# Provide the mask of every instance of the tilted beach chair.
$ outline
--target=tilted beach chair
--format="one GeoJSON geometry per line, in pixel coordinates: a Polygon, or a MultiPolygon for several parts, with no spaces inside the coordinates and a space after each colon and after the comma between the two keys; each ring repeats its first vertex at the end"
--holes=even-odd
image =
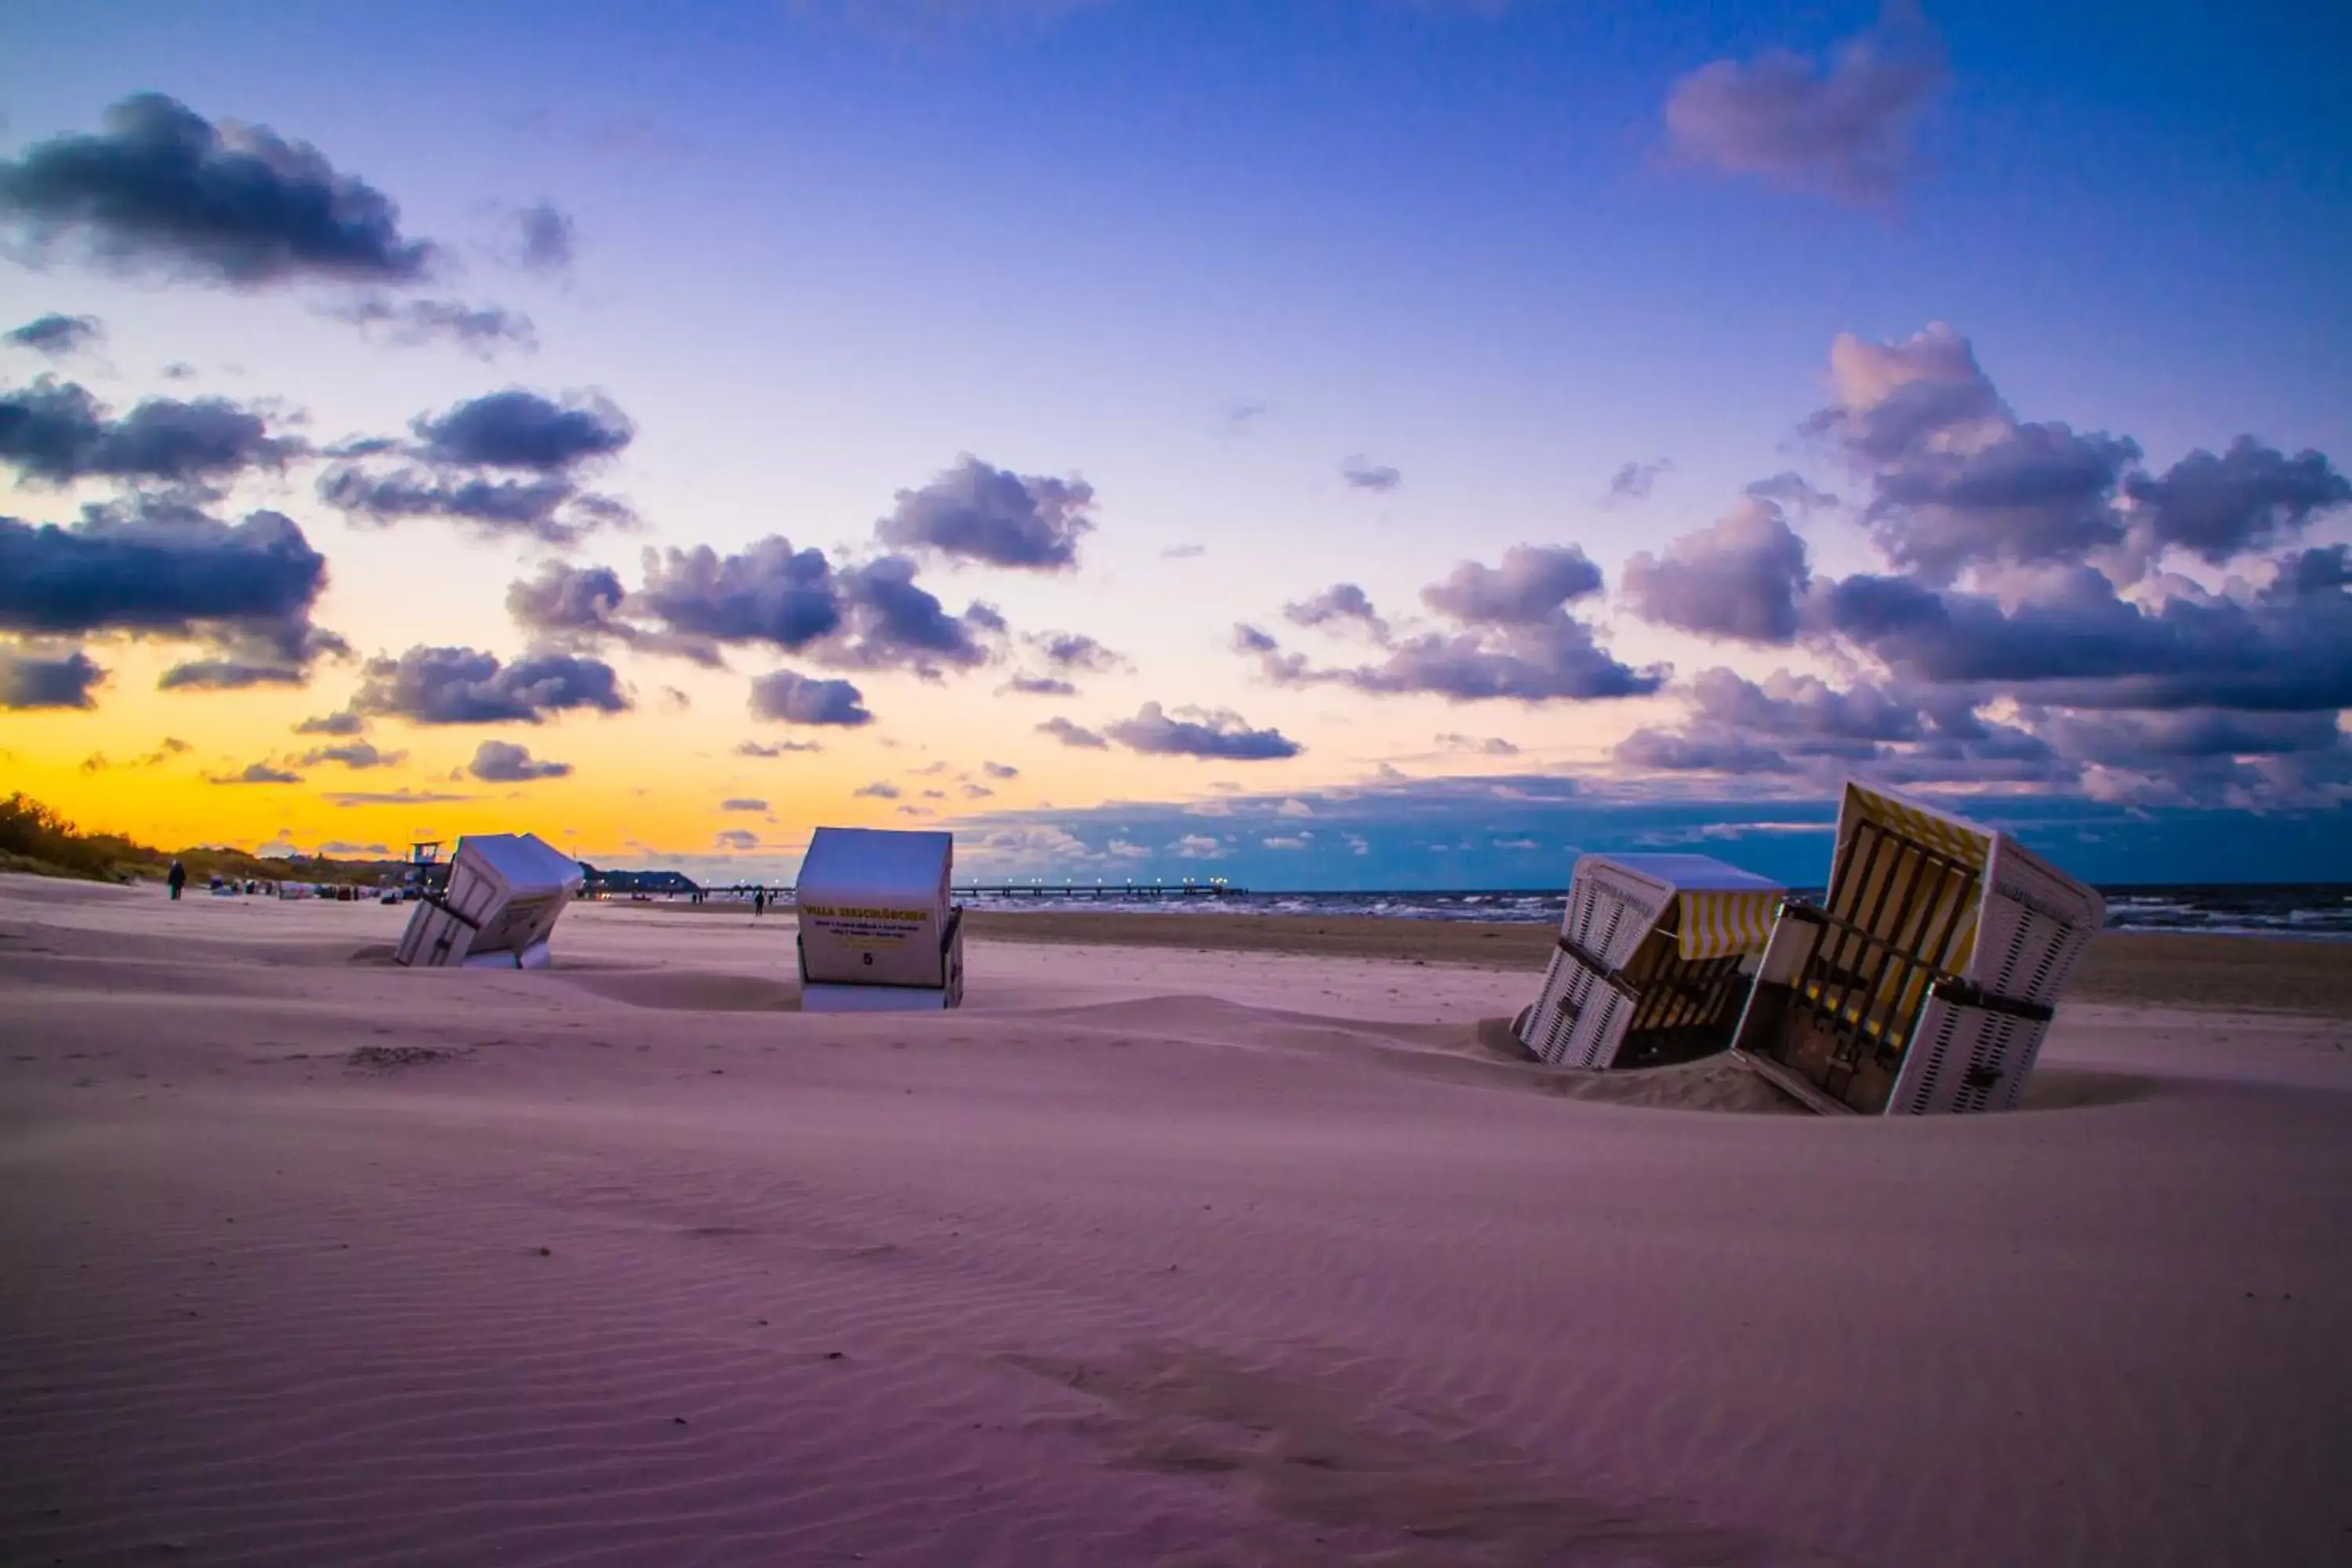
{"type": "Polygon", "coordinates": [[[1740,1058],[1815,1110],[1902,1114],[1995,1110],[2015,1107],[2074,968],[2105,916],[2101,896],[1999,831],[1882,790],[1850,782],[1843,792],[1828,893],[1820,907],[1792,900],[1783,907],[1735,1038],[1740,1058]]]}
{"type": "Polygon", "coordinates": [[[548,964],[551,931],[581,886],[583,876],[577,860],[532,835],[471,835],[461,839],[442,889],[421,887],[415,910],[395,951],[395,961],[403,965],[537,968],[548,964]]]}
{"type": "Polygon", "coordinates": [[[1762,952],[1785,891],[1783,885],[1696,854],[1587,855],[1576,862],[1561,930],[1538,1002],[1518,1016],[1513,1033],[1528,1050],[1548,1064],[1580,1068],[1633,1068],[1690,1060],[1727,1047],[1757,956],[1762,952]]]}
{"type": "Polygon", "coordinates": [[[797,882],[798,948],[804,1011],[933,1010],[958,1006],[963,989],[961,909],[950,901],[953,837],[948,833],[821,827],[814,832],[797,882]]]}

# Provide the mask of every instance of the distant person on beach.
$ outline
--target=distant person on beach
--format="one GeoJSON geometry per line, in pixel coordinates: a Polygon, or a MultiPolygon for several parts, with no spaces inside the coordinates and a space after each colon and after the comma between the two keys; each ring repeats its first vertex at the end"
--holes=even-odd
{"type": "Polygon", "coordinates": [[[756,889],[753,901],[755,919],[764,915],[767,900],[764,889],[756,889]]]}
{"type": "Polygon", "coordinates": [[[175,858],[170,866],[166,879],[170,900],[175,902],[179,900],[187,879],[187,872],[183,863],[175,858]]]}

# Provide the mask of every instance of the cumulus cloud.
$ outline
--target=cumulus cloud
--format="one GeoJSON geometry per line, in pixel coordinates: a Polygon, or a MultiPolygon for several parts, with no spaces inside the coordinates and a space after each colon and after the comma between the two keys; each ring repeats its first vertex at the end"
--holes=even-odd
{"type": "Polygon", "coordinates": [[[542,276],[555,276],[570,271],[576,252],[576,226],[571,216],[544,200],[520,207],[509,214],[499,250],[501,260],[520,270],[542,276]]]}
{"type": "Polygon", "coordinates": [[[751,758],[772,759],[790,753],[820,752],[824,749],[819,742],[789,740],[772,743],[746,740],[738,743],[734,750],[736,754],[751,758]]]}
{"type": "Polygon", "coordinates": [[[2293,540],[2321,513],[2352,504],[2352,484],[2323,454],[2307,449],[2291,458],[2249,436],[2242,436],[2219,456],[2200,448],[2175,464],[2161,476],[2136,475],[2126,485],[2136,523],[2143,526],[2155,551],[2179,547],[2216,566],[2245,553],[2293,540]]]}
{"type": "Polygon", "coordinates": [[[1435,737],[1436,744],[1448,751],[1475,752],[1480,754],[1504,756],[1519,754],[1521,748],[1507,739],[1499,737],[1475,737],[1455,732],[1445,732],[1435,737]]]}
{"type": "Polygon", "coordinates": [[[370,659],[351,706],[357,713],[399,717],[417,724],[451,725],[511,722],[538,723],[549,714],[586,709],[613,714],[631,706],[612,667],[597,659],[556,653],[529,654],[509,663],[471,647],[417,646],[397,657],[370,659]]]}
{"type": "Polygon", "coordinates": [[[526,746],[498,740],[486,740],[480,743],[467,770],[474,778],[490,783],[520,783],[567,776],[574,770],[570,763],[534,759],[526,746]]]}
{"type": "Polygon", "coordinates": [[[769,809],[767,800],[757,798],[737,797],[721,800],[719,809],[724,812],[733,812],[756,814],[764,813],[769,809]]]}
{"type": "Polygon", "coordinates": [[[875,782],[860,787],[853,792],[853,797],[895,801],[900,798],[901,793],[898,787],[886,782],[875,782]]]}
{"type": "Polygon", "coordinates": [[[317,657],[342,650],[341,639],[312,626],[310,613],[327,583],[326,563],[291,520],[273,511],[256,511],[234,525],[167,502],[89,508],[74,526],[36,525],[0,517],[0,629],[38,635],[85,635],[108,632],[207,641],[220,657],[182,668],[192,672],[166,685],[251,684],[257,679],[299,683],[317,657]]]}
{"type": "Polygon", "coordinates": [[[99,319],[89,316],[70,316],[53,312],[36,318],[6,332],[4,341],[10,345],[56,358],[71,354],[100,341],[104,333],[99,319]]]}
{"type": "Polygon", "coordinates": [[[356,517],[384,525],[408,518],[436,517],[460,521],[490,537],[522,534],[565,546],[597,530],[634,528],[639,520],[624,502],[583,487],[581,474],[622,452],[634,438],[635,426],[611,401],[593,394],[572,395],[561,402],[525,389],[509,387],[412,420],[413,441],[368,440],[337,448],[335,455],[350,459],[320,476],[320,499],[356,517]],[[365,460],[386,456],[401,459],[395,468],[364,466],[365,460]]]}
{"type": "Polygon", "coordinates": [[[369,294],[327,308],[321,313],[361,329],[369,335],[400,346],[453,345],[487,360],[506,350],[533,351],[539,346],[535,327],[529,316],[499,306],[470,306],[454,300],[396,300],[382,294],[369,294]]]}
{"type": "Polygon", "coordinates": [[[1940,52],[1924,26],[1905,7],[1890,9],[1886,24],[1839,46],[1824,66],[1785,49],[1770,49],[1749,60],[1718,59],[1676,80],[1664,105],[1664,124],[1672,148],[1692,164],[1859,203],[1883,202],[1914,172],[1916,125],[1947,80],[1940,52]]]}
{"type": "Polygon", "coordinates": [[[753,679],[751,690],[751,710],[754,716],[785,723],[814,726],[860,727],[875,721],[858,688],[847,680],[810,678],[790,670],[778,670],[753,679]]]}
{"type": "Polygon", "coordinates": [[[1352,626],[1362,629],[1378,640],[1385,640],[1389,635],[1388,624],[1377,612],[1365,590],[1351,582],[1334,584],[1304,600],[1286,605],[1282,611],[1286,619],[1299,626],[1352,626]]]}
{"type": "Polygon", "coordinates": [[[397,205],[359,176],[339,172],[317,148],[283,139],[265,128],[211,121],[170,97],[149,92],[122,100],[106,110],[101,132],[61,134],[29,145],[15,159],[0,160],[0,216],[40,254],[69,244],[101,266],[250,289],[307,279],[406,285],[425,278],[435,262],[435,247],[402,233],[397,205]]]}
{"type": "Polygon", "coordinates": [[[1057,677],[1016,673],[997,689],[1002,694],[1066,697],[1076,695],[1078,689],[1075,683],[1057,677]]]}
{"type": "Polygon", "coordinates": [[[1106,749],[1108,743],[1103,735],[1076,724],[1066,717],[1057,716],[1034,726],[1038,731],[1054,737],[1067,746],[1082,749],[1106,749]]]}
{"type": "Polygon", "coordinates": [[[364,730],[365,722],[362,716],[354,712],[345,710],[304,720],[295,727],[295,733],[344,736],[359,734],[364,730]]]}
{"type": "Polygon", "coordinates": [[[371,742],[360,741],[337,745],[313,749],[300,757],[297,765],[314,767],[331,762],[353,770],[394,766],[405,760],[405,752],[382,752],[371,742]]]}
{"type": "Polygon", "coordinates": [[[1105,725],[1103,736],[1139,753],[1240,761],[1281,760],[1297,756],[1304,748],[1275,729],[1252,729],[1240,715],[1230,710],[1185,707],[1169,712],[1158,702],[1145,702],[1134,717],[1105,725]]]}
{"type": "Polygon", "coordinates": [[[1341,477],[1350,488],[1383,492],[1393,490],[1402,484],[1402,473],[1393,467],[1373,464],[1360,455],[1347,459],[1341,466],[1341,477]]]}
{"type": "Polygon", "coordinates": [[[1675,463],[1664,457],[1645,461],[1627,461],[1612,475],[1603,504],[1613,505],[1632,504],[1646,500],[1652,493],[1657,478],[1675,469],[1675,463]]]}
{"type": "Polygon", "coordinates": [[[715,835],[714,847],[724,850],[749,851],[759,848],[760,841],[756,833],[743,829],[723,829],[715,835]]]}
{"type": "Polygon", "coordinates": [[[936,552],[943,557],[1011,568],[1056,572],[1076,566],[1080,540],[1096,527],[1089,516],[1095,492],[1083,479],[1018,476],[966,454],[921,489],[898,490],[893,511],[876,523],[877,538],[892,548],[936,552]]]}
{"type": "Polygon", "coordinates": [[[255,762],[235,774],[208,775],[208,782],[216,784],[290,784],[303,782],[300,775],[264,762],[255,762]]]}
{"type": "Polygon", "coordinates": [[[120,417],[79,384],[43,375],[28,386],[0,392],[0,458],[26,480],[59,486],[87,477],[192,484],[215,481],[251,470],[276,469],[306,448],[298,439],[273,437],[262,414],[222,398],[146,398],[120,417]]]}
{"type": "Polygon", "coordinates": [[[21,710],[94,708],[93,691],[105,677],[105,670],[80,649],[48,655],[0,646],[0,710],[21,710]]]}
{"type": "Polygon", "coordinates": [[[1000,780],[1009,780],[1019,776],[1020,771],[1017,767],[987,760],[982,765],[982,770],[985,777],[1000,780]]]}
{"type": "MultiPolygon", "coordinates": [[[[1622,664],[1597,646],[1591,627],[1568,613],[1569,603],[1601,592],[1601,572],[1576,547],[1519,546],[1507,550],[1499,567],[1469,561],[1422,593],[1423,605],[1442,618],[1438,626],[1407,635],[1391,633],[1370,604],[1341,593],[1350,622],[1371,629],[1385,657],[1376,664],[1319,668],[1256,626],[1235,627],[1235,650],[1255,660],[1266,680],[1278,685],[1335,684],[1377,694],[1432,694],[1457,700],[1598,699],[1645,694],[1657,689],[1667,673],[1662,668],[1638,670],[1622,664]]],[[[1321,610],[1329,594],[1308,603],[1311,614],[1321,610]]]]}
{"type": "Polygon", "coordinates": [[[1645,620],[1709,637],[1784,646],[1794,639],[1799,629],[1801,600],[1811,581],[1805,543],[1790,526],[1777,503],[1751,494],[1744,497],[1713,525],[1670,542],[1662,557],[1638,552],[1625,565],[1622,588],[1633,611],[1645,620]]]}

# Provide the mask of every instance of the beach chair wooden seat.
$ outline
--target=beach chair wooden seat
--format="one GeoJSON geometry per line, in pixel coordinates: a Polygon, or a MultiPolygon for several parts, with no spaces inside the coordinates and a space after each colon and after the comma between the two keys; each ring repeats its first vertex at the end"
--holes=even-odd
{"type": "Polygon", "coordinates": [[[1813,1109],[1871,1114],[1919,1114],[2009,1110],[2018,1103],[2070,974],[2105,916],[2101,896],[2000,831],[1881,789],[1849,782],[1843,795],[1828,891],[1819,905],[1793,899],[1783,905],[1734,1038],[1738,1057],[1813,1109]]]}
{"type": "Polygon", "coordinates": [[[1568,906],[1538,999],[1517,1019],[1513,1031],[1525,1048],[1548,1064],[1580,1068],[1634,1068],[1692,1060],[1727,1047],[1755,962],[1765,945],[1784,887],[1705,855],[1591,855],[1580,857],[1572,873],[1568,906]]]}
{"type": "Polygon", "coordinates": [[[797,942],[804,1011],[937,1010],[960,1005],[963,985],[961,908],[950,900],[953,839],[947,832],[820,827],[814,832],[796,885],[797,942]]]}
{"type": "Polygon", "coordinates": [[[417,903],[394,956],[398,964],[415,966],[541,968],[548,964],[551,929],[578,891],[583,877],[577,860],[532,835],[471,835],[461,839],[443,886],[420,888],[417,903]]]}

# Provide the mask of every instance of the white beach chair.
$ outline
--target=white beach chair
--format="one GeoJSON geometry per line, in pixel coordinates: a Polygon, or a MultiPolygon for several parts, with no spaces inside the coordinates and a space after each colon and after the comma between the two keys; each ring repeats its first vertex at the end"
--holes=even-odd
{"type": "Polygon", "coordinates": [[[804,1011],[935,1010],[958,1006],[962,992],[961,908],[950,902],[953,839],[950,833],[821,827],[814,832],[796,885],[799,961],[804,1011]]]}
{"type": "Polygon", "coordinates": [[[541,968],[549,963],[549,939],[555,923],[579,889],[583,876],[576,860],[532,835],[473,835],[461,839],[444,889],[422,891],[394,955],[401,965],[541,968]]]}
{"type": "Polygon", "coordinates": [[[1734,1041],[1740,1058],[1813,1109],[1879,1115],[2004,1110],[2016,1106],[2072,971],[2105,917],[2101,896],[1999,831],[1890,793],[1850,781],[1843,793],[1828,892],[1820,908],[1792,900],[1782,909],[1734,1041]]]}
{"type": "Polygon", "coordinates": [[[1549,1065],[1600,1068],[1643,1067],[1693,1059],[1727,1047],[1757,956],[1762,952],[1785,891],[1784,886],[1707,857],[1695,854],[1587,855],[1577,861],[1557,945],[1537,1002],[1519,1015],[1513,1032],[1530,1052],[1549,1065]]]}

